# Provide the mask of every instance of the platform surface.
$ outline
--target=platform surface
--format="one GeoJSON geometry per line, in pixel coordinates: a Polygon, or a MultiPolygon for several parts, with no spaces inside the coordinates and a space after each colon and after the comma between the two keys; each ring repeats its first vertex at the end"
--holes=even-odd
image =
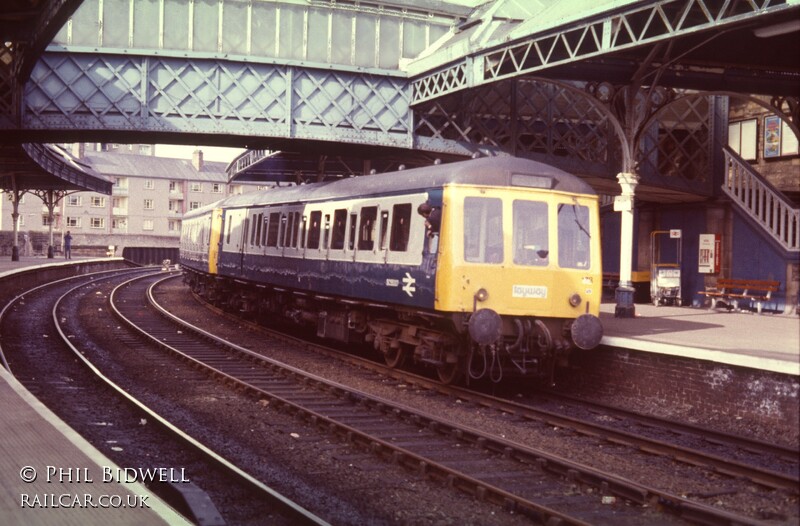
{"type": "Polygon", "coordinates": [[[88,526],[115,525],[176,525],[191,524],[138,482],[104,481],[119,467],[87,442],[35,398],[5,369],[0,368],[0,406],[3,412],[0,421],[0,524],[12,526],[21,525],[47,526],[64,525],[88,526]]]}
{"type": "Polygon", "coordinates": [[[602,303],[601,308],[601,319],[604,329],[603,344],[614,347],[680,356],[789,374],[800,375],[800,319],[797,315],[763,314],[691,307],[654,306],[650,304],[635,304],[635,318],[614,318],[615,303],[602,303]]]}

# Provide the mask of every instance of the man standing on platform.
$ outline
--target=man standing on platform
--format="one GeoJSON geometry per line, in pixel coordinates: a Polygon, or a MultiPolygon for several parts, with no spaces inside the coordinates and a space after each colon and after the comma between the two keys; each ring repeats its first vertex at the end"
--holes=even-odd
{"type": "Polygon", "coordinates": [[[65,259],[71,259],[71,247],[72,237],[70,233],[70,231],[67,231],[64,237],[64,251],[65,259]]]}

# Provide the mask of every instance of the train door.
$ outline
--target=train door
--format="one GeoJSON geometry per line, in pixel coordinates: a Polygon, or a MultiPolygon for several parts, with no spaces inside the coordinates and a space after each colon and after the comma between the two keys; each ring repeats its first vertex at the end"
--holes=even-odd
{"type": "Polygon", "coordinates": [[[239,251],[239,261],[238,270],[240,274],[243,272],[244,263],[244,259],[246,251],[245,247],[247,243],[250,224],[250,218],[246,215],[243,222],[241,241],[239,251]]]}
{"type": "Polygon", "coordinates": [[[221,208],[215,208],[212,212],[211,226],[209,236],[209,262],[208,260],[209,273],[214,274],[218,274],[219,255],[222,240],[221,235],[224,230],[223,211],[221,208]]]}

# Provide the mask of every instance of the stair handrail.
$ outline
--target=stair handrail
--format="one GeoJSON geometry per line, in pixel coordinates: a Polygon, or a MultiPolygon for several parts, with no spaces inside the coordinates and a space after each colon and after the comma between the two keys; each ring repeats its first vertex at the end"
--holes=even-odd
{"type": "Polygon", "coordinates": [[[746,161],[727,146],[723,150],[725,157],[725,180],[722,189],[745,213],[786,250],[790,252],[800,252],[800,208],[798,208],[746,161]]]}

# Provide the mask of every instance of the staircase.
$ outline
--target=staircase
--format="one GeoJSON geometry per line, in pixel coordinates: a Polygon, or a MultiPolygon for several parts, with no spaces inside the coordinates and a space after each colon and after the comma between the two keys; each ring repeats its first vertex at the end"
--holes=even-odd
{"type": "Polygon", "coordinates": [[[787,198],[733,151],[725,146],[725,182],[722,189],[752,220],[761,226],[766,234],[770,236],[789,253],[800,254],[800,209],[787,198]]]}

